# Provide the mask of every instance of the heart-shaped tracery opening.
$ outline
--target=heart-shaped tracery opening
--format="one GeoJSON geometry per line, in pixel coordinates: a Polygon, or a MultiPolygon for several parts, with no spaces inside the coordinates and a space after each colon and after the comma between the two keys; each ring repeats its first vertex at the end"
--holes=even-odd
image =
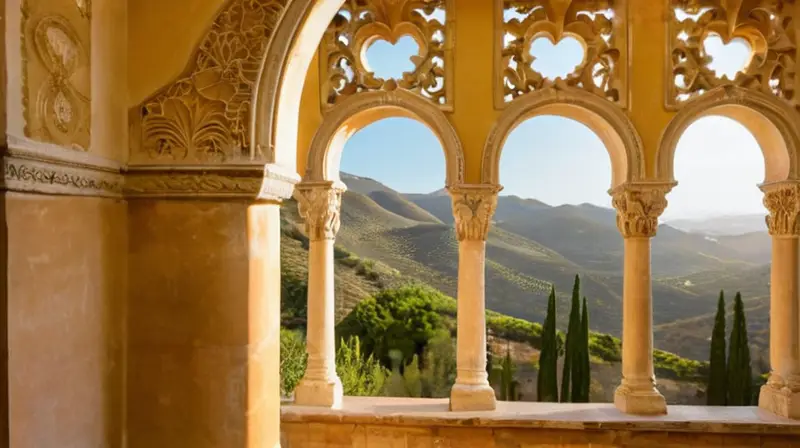
{"type": "Polygon", "coordinates": [[[585,56],[585,49],[582,43],[577,39],[571,36],[565,36],[554,45],[552,41],[547,37],[543,36],[535,39],[531,44],[530,53],[534,58],[532,69],[539,73],[547,79],[554,80],[558,78],[565,79],[571,74],[583,63],[585,56]]]}
{"type": "Polygon", "coordinates": [[[752,47],[746,39],[737,37],[732,39],[727,43],[717,34],[709,34],[703,42],[705,51],[712,59],[708,66],[712,70],[713,70],[718,78],[726,78],[733,81],[738,72],[742,72],[746,70],[752,58],[752,47]]]}
{"type": "Polygon", "coordinates": [[[415,69],[415,65],[411,58],[415,56],[419,55],[419,44],[410,36],[406,35],[399,38],[395,44],[393,44],[384,39],[377,39],[369,45],[366,51],[363,63],[366,69],[374,73],[376,77],[384,79],[401,79],[406,72],[411,72],[415,69]]]}

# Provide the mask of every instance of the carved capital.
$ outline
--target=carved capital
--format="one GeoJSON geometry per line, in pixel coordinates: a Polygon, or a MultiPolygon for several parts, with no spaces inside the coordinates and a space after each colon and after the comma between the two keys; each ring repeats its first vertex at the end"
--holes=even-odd
{"type": "Polygon", "coordinates": [[[766,218],[766,223],[770,234],[774,236],[800,236],[800,183],[796,182],[780,182],[782,183],[768,184],[761,187],[764,192],[763,204],[770,213],[766,218]]]}
{"type": "Polygon", "coordinates": [[[625,184],[612,191],[613,205],[617,212],[617,225],[624,238],[639,237],[655,237],[657,230],[659,217],[664,211],[667,205],[666,195],[672,188],[672,184],[625,184]]]}
{"type": "Polygon", "coordinates": [[[342,199],[342,195],[346,189],[342,184],[335,185],[331,182],[307,183],[298,184],[293,195],[297,201],[300,215],[304,218],[306,232],[310,240],[317,241],[334,239],[340,227],[340,215],[342,199]]]}
{"type": "Polygon", "coordinates": [[[492,217],[496,209],[498,193],[503,188],[497,185],[460,185],[449,189],[451,195],[457,236],[459,241],[486,241],[492,217]]]}

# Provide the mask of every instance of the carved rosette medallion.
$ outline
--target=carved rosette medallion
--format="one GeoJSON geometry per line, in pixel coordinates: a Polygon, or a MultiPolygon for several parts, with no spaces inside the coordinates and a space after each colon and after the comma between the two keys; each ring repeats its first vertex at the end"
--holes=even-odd
{"type": "Polygon", "coordinates": [[[452,71],[452,28],[446,24],[446,12],[453,0],[347,0],[328,28],[321,43],[321,96],[323,112],[347,97],[365,91],[404,89],[415,92],[446,109],[451,105],[452,95],[449,78],[452,71]],[[414,68],[404,73],[400,79],[384,79],[377,76],[370,68],[365,58],[367,49],[376,41],[383,40],[395,45],[404,36],[412,37],[419,48],[418,54],[411,57],[414,68]]]}
{"type": "Polygon", "coordinates": [[[25,136],[38,140],[84,151],[88,148],[90,128],[90,66],[89,43],[90,21],[79,10],[74,1],[38,2],[27,0],[22,7],[22,41],[25,136]]]}
{"type": "Polygon", "coordinates": [[[184,75],[141,105],[131,134],[139,140],[133,142],[132,163],[165,164],[179,162],[183,164],[234,163],[262,159],[251,145],[249,125],[251,110],[251,100],[262,60],[285,4],[286,0],[230,0],[218,15],[202,41],[184,75]]]}
{"type": "Polygon", "coordinates": [[[306,233],[311,241],[334,240],[340,226],[340,216],[342,197],[345,190],[344,185],[334,185],[330,182],[298,184],[295,190],[294,196],[297,202],[299,213],[304,219],[306,233]]]}
{"type": "Polygon", "coordinates": [[[658,219],[668,205],[666,195],[671,189],[671,185],[623,185],[611,193],[613,206],[617,211],[617,225],[619,230],[624,238],[653,237],[657,234],[658,219]]]}
{"type": "Polygon", "coordinates": [[[671,0],[671,16],[668,21],[669,44],[668,55],[668,77],[675,81],[667,83],[666,102],[669,107],[678,108],[688,100],[719,86],[733,85],[777,96],[800,108],[795,92],[797,45],[797,32],[798,8],[793,0],[671,0]],[[733,80],[720,76],[712,69],[713,57],[707,52],[705,44],[708,36],[718,36],[726,45],[737,38],[746,41],[752,50],[751,57],[745,68],[736,74],[733,80]]]}
{"type": "Polygon", "coordinates": [[[449,189],[451,196],[457,237],[459,241],[483,241],[487,239],[492,217],[497,206],[497,196],[502,187],[491,185],[479,185],[477,186],[457,186],[449,189]]]}
{"type": "Polygon", "coordinates": [[[787,182],[770,185],[763,186],[764,194],[763,204],[770,213],[766,217],[766,223],[770,234],[774,236],[800,236],[800,184],[795,182],[787,182]]]}
{"type": "Polygon", "coordinates": [[[554,86],[569,86],[579,88],[604,98],[622,107],[627,106],[627,35],[624,2],[612,0],[497,0],[499,7],[496,44],[499,49],[496,65],[497,86],[496,106],[500,107],[520,96],[554,86]],[[569,36],[583,45],[584,53],[583,58],[573,71],[563,78],[549,79],[532,67],[536,57],[531,54],[533,42],[543,37],[556,45],[569,36]]]}

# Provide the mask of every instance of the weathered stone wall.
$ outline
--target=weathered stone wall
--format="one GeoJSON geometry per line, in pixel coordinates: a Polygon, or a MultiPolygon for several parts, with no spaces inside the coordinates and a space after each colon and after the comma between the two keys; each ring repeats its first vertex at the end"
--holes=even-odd
{"type": "Polygon", "coordinates": [[[12,447],[116,447],[122,439],[123,326],[125,301],[126,205],[123,201],[100,198],[47,196],[9,192],[5,194],[4,206],[7,229],[7,308],[3,309],[8,327],[9,400],[12,447]]]}

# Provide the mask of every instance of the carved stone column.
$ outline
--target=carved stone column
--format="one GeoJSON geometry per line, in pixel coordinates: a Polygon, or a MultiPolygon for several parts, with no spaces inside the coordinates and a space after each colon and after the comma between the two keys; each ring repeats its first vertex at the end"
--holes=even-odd
{"type": "Polygon", "coordinates": [[[771,370],[768,382],[761,388],[759,398],[759,407],[784,417],[800,419],[800,290],[798,280],[800,266],[798,252],[800,232],[800,182],[782,182],[763,186],[765,207],[770,211],[766,221],[772,240],[772,258],[770,284],[770,360],[771,370]]]}
{"type": "Polygon", "coordinates": [[[342,195],[345,190],[344,185],[335,185],[331,182],[307,183],[299,184],[295,192],[300,214],[304,218],[307,234],[310,240],[308,270],[308,300],[307,341],[308,363],[305,374],[295,391],[295,403],[299,405],[322,406],[337,409],[341,407],[343,394],[342,384],[336,372],[334,328],[335,324],[334,269],[334,241],[340,225],[340,212],[342,195]]]}
{"type": "Polygon", "coordinates": [[[615,392],[615,405],[621,412],[644,415],[663,414],[667,412],[665,399],[656,388],[653,361],[653,334],[651,268],[651,238],[655,236],[658,224],[658,218],[667,206],[665,195],[671,187],[663,184],[651,185],[624,185],[612,192],[614,206],[617,211],[617,225],[624,239],[622,370],[623,375],[622,382],[615,392]]]}
{"type": "Polygon", "coordinates": [[[492,216],[497,204],[497,195],[502,187],[491,185],[464,185],[450,189],[457,236],[459,243],[458,284],[457,299],[457,378],[451,392],[450,407],[451,411],[465,411],[494,410],[496,406],[495,393],[489,383],[486,368],[485,275],[485,261],[486,241],[492,216]]]}

